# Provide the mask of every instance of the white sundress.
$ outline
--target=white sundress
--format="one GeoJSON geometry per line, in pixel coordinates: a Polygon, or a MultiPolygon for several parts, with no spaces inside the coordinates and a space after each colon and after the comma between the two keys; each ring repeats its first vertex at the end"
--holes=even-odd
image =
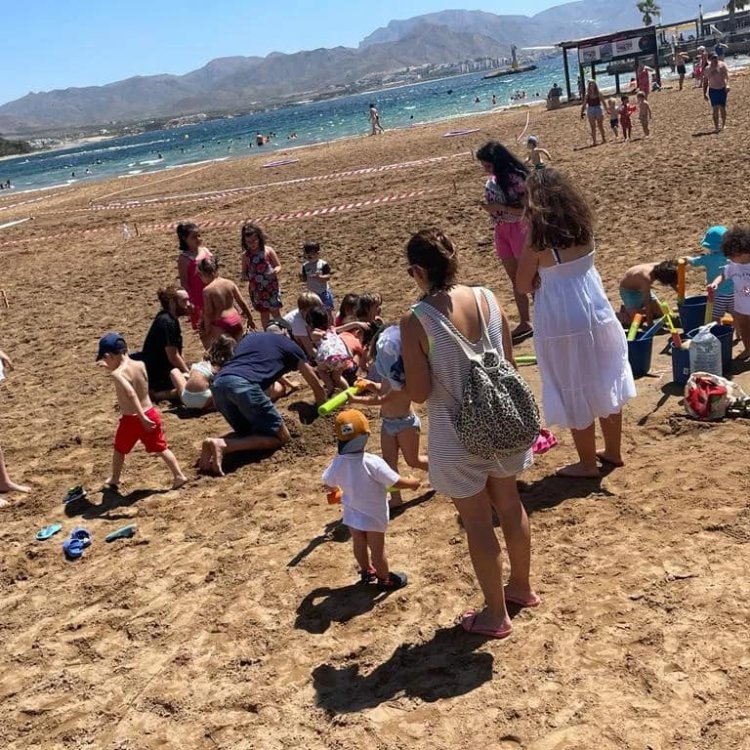
{"type": "Polygon", "coordinates": [[[539,269],[541,284],[534,297],[534,346],[541,378],[544,417],[547,424],[565,428],[584,429],[598,418],[603,418],[619,412],[627,401],[637,395],[629,362],[625,333],[607,297],[599,274],[594,265],[594,252],[570,262],[561,263],[557,251],[552,250],[557,265],[539,269]]]}
{"type": "MultiPolygon", "coordinates": [[[[411,307],[427,334],[430,346],[429,355],[432,383],[432,389],[427,402],[429,423],[428,442],[429,477],[432,486],[440,493],[456,499],[469,497],[478,493],[485,487],[488,477],[502,478],[515,475],[533,464],[533,456],[531,449],[503,459],[485,459],[466,452],[455,430],[454,419],[460,408],[464,387],[469,377],[471,365],[464,351],[454,337],[458,337],[478,355],[484,350],[482,340],[475,343],[468,341],[443,314],[427,302],[422,301],[411,307]]],[[[488,337],[498,352],[503,356],[502,331],[502,320],[493,295],[487,289],[479,288],[487,302],[491,313],[486,324],[488,337]]]]}

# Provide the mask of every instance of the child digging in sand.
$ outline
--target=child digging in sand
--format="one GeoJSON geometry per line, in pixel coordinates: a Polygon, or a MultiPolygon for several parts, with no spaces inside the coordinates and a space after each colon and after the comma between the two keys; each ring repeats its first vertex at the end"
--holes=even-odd
{"type": "Polygon", "coordinates": [[[636,313],[644,313],[648,325],[652,325],[655,315],[661,316],[661,311],[658,300],[652,290],[653,283],[657,281],[663,285],[676,290],[677,280],[677,266],[675,260],[669,260],[658,263],[645,263],[634,266],[627,270],[620,283],[619,291],[622,302],[620,317],[622,324],[629,325],[636,313]]]}
{"type": "Polygon", "coordinates": [[[401,477],[381,458],[364,450],[370,434],[369,421],[359,410],[350,409],[340,412],[335,419],[334,432],[338,442],[338,453],[321,477],[328,491],[342,490],[343,521],[351,531],[354,556],[359,566],[360,580],[363,584],[376,583],[382,590],[393,590],[401,588],[407,584],[407,575],[390,571],[385,551],[385,534],[388,523],[388,509],[386,488],[390,486],[401,489],[417,489],[420,483],[418,479],[401,477]]]}
{"type": "Polygon", "coordinates": [[[112,374],[121,416],[115,436],[111,476],[104,483],[106,487],[117,489],[126,455],[130,453],[138,441],[142,442],[148,453],[155,453],[159,455],[173,474],[172,489],[178,489],[188,481],[181,469],[176,458],[168,446],[161,426],[161,416],[150,400],[147,374],[144,363],[130,359],[125,339],[114,331],[100,337],[96,361],[112,374]]]}

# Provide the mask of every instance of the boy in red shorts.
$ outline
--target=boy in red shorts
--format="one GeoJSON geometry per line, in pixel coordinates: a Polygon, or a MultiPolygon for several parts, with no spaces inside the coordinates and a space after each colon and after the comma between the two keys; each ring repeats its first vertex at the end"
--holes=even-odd
{"type": "Polygon", "coordinates": [[[153,406],[149,396],[148,379],[144,363],[129,358],[126,341],[119,333],[111,332],[100,337],[96,361],[112,374],[121,417],[115,436],[111,476],[105,481],[105,486],[116,489],[119,484],[125,456],[131,452],[138,441],[142,442],[147,452],[158,454],[173,473],[172,489],[178,489],[187,482],[174,454],[169,449],[162,429],[160,412],[153,406]]]}

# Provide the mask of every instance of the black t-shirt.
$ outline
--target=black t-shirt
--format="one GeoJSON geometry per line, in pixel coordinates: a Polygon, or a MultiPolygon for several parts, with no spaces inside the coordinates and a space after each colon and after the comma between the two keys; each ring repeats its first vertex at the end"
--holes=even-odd
{"type": "Polygon", "coordinates": [[[298,345],[285,336],[271,333],[251,332],[246,335],[238,345],[231,360],[223,366],[215,382],[227,375],[233,375],[259,385],[265,390],[281,376],[298,368],[300,363],[306,361],[306,355],[298,345]]]}
{"type": "Polygon", "coordinates": [[[183,344],[181,329],[178,319],[167,311],[161,310],[155,317],[145,339],[141,355],[147,370],[150,388],[154,390],[170,390],[172,386],[169,374],[173,367],[168,358],[165,347],[174,346],[181,355],[183,344]]]}

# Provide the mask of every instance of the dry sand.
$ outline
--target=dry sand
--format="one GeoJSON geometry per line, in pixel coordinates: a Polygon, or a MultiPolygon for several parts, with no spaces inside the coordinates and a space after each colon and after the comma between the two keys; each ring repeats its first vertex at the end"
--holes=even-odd
{"type": "MultiPolygon", "coordinates": [[[[481,602],[457,516],[446,498],[419,494],[390,526],[388,544],[393,566],[410,574],[409,588],[387,596],[353,587],[355,567],[337,508],[327,505],[318,478],[334,452],[328,421],[300,425],[292,398],[281,404],[295,440],[272,458],[236,464],[225,479],[194,478],[184,490],[171,493],[164,465],[137,450],[127,461],[123,498],[94,490],[108,473],[115,414],[112,386],[93,363],[97,336],[114,327],[138,346],[156,309],[155,289],[175,277],[175,243],[172,230],[151,230],[149,224],[187,219],[230,222],[203,235],[237,276],[239,220],[422,190],[435,191],[419,197],[312,218],[265,222],[270,238],[282,257],[285,300],[290,305],[300,288],[295,276],[302,240],[317,237],[336,272],[335,292],[380,290],[392,320],[416,297],[401,254],[409,232],[434,223],[446,229],[460,248],[463,280],[491,285],[513,315],[509,285],[491,252],[490,229],[481,208],[483,176],[470,154],[410,168],[257,189],[190,203],[180,200],[127,209],[84,211],[88,203],[232,188],[470,151],[490,137],[512,144],[525,125],[525,110],[293,151],[298,165],[262,170],[269,156],[72,188],[0,214],[4,221],[34,213],[36,220],[3,231],[0,241],[9,309],[3,309],[2,344],[18,365],[2,388],[2,443],[13,477],[35,486],[29,497],[14,496],[0,515],[0,745],[5,748],[204,749],[440,748],[483,747],[493,750],[750,748],[750,622],[748,464],[750,422],[701,425],[685,420],[666,356],[659,354],[625,415],[625,467],[594,483],[552,478],[552,470],[574,454],[569,434],[521,480],[533,531],[533,579],[544,606],[516,615],[514,635],[503,643],[465,635],[453,625],[457,613],[481,602]],[[81,562],[64,562],[59,537],[39,544],[33,532],[53,521],[89,527],[96,540],[81,562]],[[82,481],[92,491],[81,517],[67,518],[59,502],[67,487],[82,481]],[[104,535],[129,521],[139,524],[136,538],[106,545],[104,535]],[[442,138],[446,129],[477,126],[481,131],[463,138],[442,138]],[[138,223],[141,236],[126,241],[122,222],[138,223]]],[[[577,110],[532,111],[530,129],[591,196],[598,215],[598,266],[613,300],[621,272],[632,263],[694,252],[707,225],[748,219],[747,162],[749,81],[733,80],[729,129],[708,136],[710,113],[697,89],[653,95],[654,138],[590,149],[577,110]]],[[[191,476],[201,439],[225,431],[217,414],[185,420],[166,409],[165,428],[172,447],[191,476]]],[[[196,337],[186,333],[188,359],[201,354],[196,337]]],[[[539,389],[536,367],[522,370],[539,389]]],[[[736,380],[750,392],[750,375],[740,373],[736,380]]],[[[689,285],[696,294],[704,280],[696,273],[689,285]]],[[[0,209],[19,201],[2,195],[0,209]]]]}

